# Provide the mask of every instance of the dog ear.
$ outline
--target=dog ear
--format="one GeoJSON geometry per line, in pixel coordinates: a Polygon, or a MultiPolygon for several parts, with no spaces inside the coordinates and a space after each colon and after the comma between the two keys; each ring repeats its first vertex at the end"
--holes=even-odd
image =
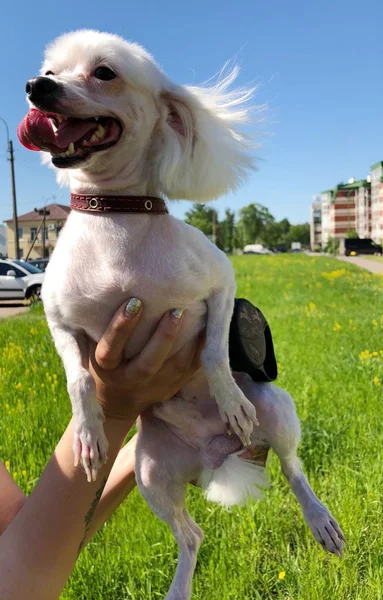
{"type": "Polygon", "coordinates": [[[162,107],[162,117],[159,135],[152,156],[154,160],[154,175],[158,187],[169,199],[190,199],[201,202],[211,200],[237,188],[246,176],[248,170],[254,168],[249,141],[237,128],[247,120],[249,110],[246,105],[252,96],[253,90],[227,91],[237,75],[239,69],[235,69],[227,77],[211,88],[180,86],[164,91],[161,97],[162,107]]]}

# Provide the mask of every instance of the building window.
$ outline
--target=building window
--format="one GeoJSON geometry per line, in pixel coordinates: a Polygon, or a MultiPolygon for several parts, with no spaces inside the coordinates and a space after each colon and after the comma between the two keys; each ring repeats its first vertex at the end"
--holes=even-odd
{"type": "Polygon", "coordinates": [[[23,238],[23,228],[20,228],[19,226],[18,231],[18,238],[19,240],[23,238]]]}
{"type": "Polygon", "coordinates": [[[33,241],[35,240],[37,233],[37,228],[35,227],[31,227],[30,234],[30,241],[34,242],[33,241]]]}
{"type": "Polygon", "coordinates": [[[19,250],[19,258],[23,258],[24,256],[24,251],[21,247],[19,250]]]}

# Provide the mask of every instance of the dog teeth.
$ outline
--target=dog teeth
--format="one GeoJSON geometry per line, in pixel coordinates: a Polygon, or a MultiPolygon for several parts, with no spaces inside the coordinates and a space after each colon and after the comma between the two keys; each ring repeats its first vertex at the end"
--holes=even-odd
{"type": "Polygon", "coordinates": [[[101,139],[105,136],[106,130],[101,124],[99,124],[96,131],[94,135],[99,139],[101,139]]]}
{"type": "Polygon", "coordinates": [[[69,145],[65,154],[68,156],[69,156],[75,153],[75,150],[73,142],[72,141],[69,145]]]}
{"type": "Polygon", "coordinates": [[[98,137],[94,134],[93,134],[89,141],[92,143],[96,142],[97,140],[98,142],[98,137]]]}

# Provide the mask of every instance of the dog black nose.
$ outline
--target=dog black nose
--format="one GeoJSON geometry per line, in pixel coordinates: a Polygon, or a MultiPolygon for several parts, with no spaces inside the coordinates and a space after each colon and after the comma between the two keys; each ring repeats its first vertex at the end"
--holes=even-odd
{"type": "Polygon", "coordinates": [[[37,99],[42,99],[47,96],[57,92],[59,86],[54,80],[48,77],[35,77],[27,82],[26,87],[26,91],[29,98],[32,102],[37,99]]]}

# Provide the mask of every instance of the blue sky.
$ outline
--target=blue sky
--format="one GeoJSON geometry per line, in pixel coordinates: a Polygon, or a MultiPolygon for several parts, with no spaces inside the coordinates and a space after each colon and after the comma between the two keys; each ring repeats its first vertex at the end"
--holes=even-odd
{"type": "MultiPolygon", "coordinates": [[[[238,83],[258,82],[259,88],[256,103],[268,105],[267,124],[260,129],[259,169],[241,190],[214,203],[221,213],[227,205],[236,210],[251,202],[259,202],[267,206],[278,219],[285,217],[296,223],[308,220],[312,195],[351,177],[365,177],[371,164],[383,159],[383,46],[382,42],[383,4],[380,0],[323,0],[319,2],[272,0],[261,2],[257,0],[195,0],[188,2],[171,0],[130,2],[117,0],[85,2],[67,0],[63,3],[13,0],[2,6],[0,27],[0,47],[2,59],[0,115],[7,120],[16,150],[16,178],[19,214],[51,201],[54,194],[58,203],[68,204],[68,191],[57,187],[53,172],[40,165],[38,154],[23,149],[16,138],[16,126],[26,112],[24,88],[27,79],[37,74],[45,45],[59,34],[74,29],[87,27],[118,33],[145,46],[173,79],[180,83],[200,83],[215,74],[228,59],[236,58],[242,69],[238,83]]],[[[6,141],[4,128],[0,122],[0,221],[12,216],[9,164],[6,160],[6,141]]],[[[189,204],[180,202],[172,205],[172,213],[181,218],[189,204]]]]}

